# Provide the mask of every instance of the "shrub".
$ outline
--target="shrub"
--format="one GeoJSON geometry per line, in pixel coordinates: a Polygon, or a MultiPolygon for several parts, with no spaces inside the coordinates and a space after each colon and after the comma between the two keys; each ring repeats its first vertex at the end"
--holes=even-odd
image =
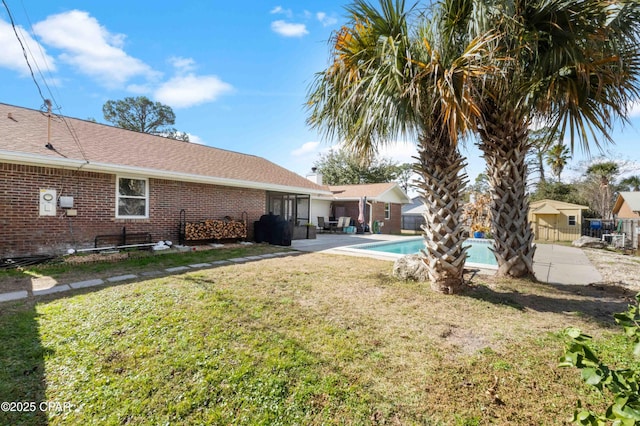
{"type": "MultiPolygon", "coordinates": [[[[571,339],[559,365],[563,367],[576,367],[581,370],[581,376],[585,383],[593,387],[606,397],[610,397],[612,401],[608,406],[604,414],[599,414],[583,407],[579,401],[572,420],[574,423],[584,425],[602,425],[609,424],[612,420],[614,425],[634,425],[640,423],[640,398],[639,394],[640,372],[639,366],[620,369],[613,369],[603,363],[589,345],[591,337],[574,328],[567,328],[566,333],[571,339]]],[[[629,305],[627,311],[613,315],[616,323],[623,327],[625,334],[634,344],[633,354],[637,358],[640,354],[640,310],[638,306],[640,302],[640,293],[637,293],[635,304],[629,305]]]]}

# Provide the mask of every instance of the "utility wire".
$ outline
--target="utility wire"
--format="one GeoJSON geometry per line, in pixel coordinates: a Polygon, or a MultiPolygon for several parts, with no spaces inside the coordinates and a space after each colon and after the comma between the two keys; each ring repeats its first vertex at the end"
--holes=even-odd
{"type": "Polygon", "coordinates": [[[13,17],[9,8],[5,0],[1,0],[8,14],[10,21],[12,27],[15,35],[20,45],[26,62],[30,72],[32,78],[43,101],[46,100],[38,83],[35,77],[33,70],[29,61],[25,47],[21,39],[18,34],[13,17]]]}
{"type": "MultiPolygon", "coordinates": [[[[26,48],[21,38],[18,33],[13,17],[8,5],[5,0],[1,0],[8,14],[15,35],[20,45],[27,65],[30,71],[31,76],[45,105],[47,104],[47,100],[43,94],[40,86],[36,78],[27,54],[28,45],[26,48]]],[[[88,163],[88,160],[85,152],[81,145],[80,141],[75,130],[63,114],[56,114],[64,123],[71,136],[79,150],[83,159],[88,163]]],[[[46,81],[46,79],[38,66],[37,61],[35,61],[36,67],[50,95],[50,97],[55,102],[56,108],[59,112],[61,108],[55,99],[51,90],[46,81]]],[[[33,32],[33,28],[25,8],[25,13],[31,29],[33,32]]],[[[33,55],[29,49],[29,53],[33,58],[33,55]]],[[[44,62],[48,70],[46,59],[44,62]]],[[[44,57],[42,50],[40,50],[42,56],[44,57]]]]}

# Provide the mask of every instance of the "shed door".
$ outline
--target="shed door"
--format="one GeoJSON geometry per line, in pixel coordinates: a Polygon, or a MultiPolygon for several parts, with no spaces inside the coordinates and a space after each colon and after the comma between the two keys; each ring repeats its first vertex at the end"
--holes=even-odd
{"type": "Polygon", "coordinates": [[[537,240],[542,240],[546,241],[551,240],[555,240],[555,237],[557,225],[557,219],[558,215],[552,214],[536,214],[536,227],[535,232],[537,240]]]}

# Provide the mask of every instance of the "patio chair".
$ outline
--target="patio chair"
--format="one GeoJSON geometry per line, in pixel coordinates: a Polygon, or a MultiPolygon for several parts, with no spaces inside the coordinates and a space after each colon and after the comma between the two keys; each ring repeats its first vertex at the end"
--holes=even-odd
{"type": "Polygon", "coordinates": [[[320,232],[329,231],[331,231],[331,227],[330,224],[325,222],[325,218],[323,217],[317,217],[318,228],[320,232]]]}
{"type": "Polygon", "coordinates": [[[341,232],[348,226],[349,226],[351,219],[350,217],[342,216],[344,217],[340,217],[336,226],[336,230],[341,232]]]}

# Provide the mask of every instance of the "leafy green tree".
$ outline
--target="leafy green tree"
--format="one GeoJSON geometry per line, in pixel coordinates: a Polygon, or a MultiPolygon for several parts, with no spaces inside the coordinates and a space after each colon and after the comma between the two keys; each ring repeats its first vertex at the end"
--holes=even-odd
{"type": "Polygon", "coordinates": [[[560,140],[550,147],[546,155],[546,160],[557,180],[557,182],[561,182],[561,174],[571,157],[570,152],[568,147],[564,145],[560,140]]]}
{"type": "Polygon", "coordinates": [[[415,173],[414,169],[414,165],[410,163],[404,163],[396,166],[396,177],[395,179],[405,192],[407,194],[414,178],[415,173]]]}
{"type": "Polygon", "coordinates": [[[547,199],[561,201],[569,203],[585,205],[589,205],[588,201],[583,198],[580,193],[579,188],[576,184],[568,184],[560,182],[550,182],[548,181],[543,183],[539,183],[534,192],[530,196],[531,201],[537,201],[547,199]]]}
{"type": "Polygon", "coordinates": [[[433,13],[423,14],[414,9],[406,9],[404,0],[381,0],[377,8],[364,0],[357,0],[346,8],[350,15],[350,22],[334,34],[331,43],[331,58],[329,68],[317,74],[308,94],[309,125],[324,130],[327,136],[338,136],[350,151],[362,158],[369,158],[379,147],[397,139],[398,135],[415,136],[418,144],[416,171],[420,176],[417,189],[425,204],[425,261],[432,289],[447,293],[459,292],[464,285],[463,274],[466,256],[460,201],[466,178],[462,172],[465,162],[458,149],[458,137],[470,130],[478,110],[473,96],[475,79],[488,73],[478,60],[485,56],[483,39],[479,38],[465,44],[456,38],[458,26],[465,26],[471,10],[469,2],[462,0],[443,0],[433,13]]]}
{"type": "Polygon", "coordinates": [[[342,185],[372,183],[392,182],[397,178],[399,173],[398,164],[387,158],[375,158],[367,163],[363,163],[360,158],[344,150],[332,150],[325,154],[320,156],[319,160],[315,161],[314,165],[323,176],[323,180],[325,184],[334,185],[342,185]]]}
{"type": "Polygon", "coordinates": [[[490,187],[489,184],[488,177],[486,173],[482,173],[478,174],[475,180],[473,185],[470,186],[470,190],[474,192],[481,193],[485,193],[489,192],[490,187]]]}
{"type": "Polygon", "coordinates": [[[627,190],[628,191],[640,191],[640,176],[636,175],[632,176],[630,176],[620,181],[620,186],[627,190]]]}
{"type": "Polygon", "coordinates": [[[177,131],[175,128],[169,126],[175,124],[175,115],[171,107],[158,102],[154,102],[143,96],[126,98],[118,101],[108,100],[103,106],[103,114],[106,121],[124,129],[185,141],[190,141],[187,133],[177,131]]]}
{"type": "Polygon", "coordinates": [[[490,30],[499,33],[492,50],[504,53],[495,63],[500,69],[486,79],[480,102],[479,146],[486,161],[493,194],[491,210],[495,254],[499,265],[498,275],[518,277],[533,276],[533,233],[527,218],[529,206],[526,190],[527,167],[525,159],[529,149],[529,127],[534,119],[540,118],[562,137],[569,132],[572,150],[576,137],[587,149],[589,140],[598,144],[596,133],[610,140],[611,127],[616,118],[625,119],[628,107],[640,91],[638,80],[640,53],[638,46],[638,2],[617,2],[613,8],[610,3],[597,0],[568,1],[510,0],[490,2],[474,0],[474,14],[470,26],[472,37],[490,30]]]}

